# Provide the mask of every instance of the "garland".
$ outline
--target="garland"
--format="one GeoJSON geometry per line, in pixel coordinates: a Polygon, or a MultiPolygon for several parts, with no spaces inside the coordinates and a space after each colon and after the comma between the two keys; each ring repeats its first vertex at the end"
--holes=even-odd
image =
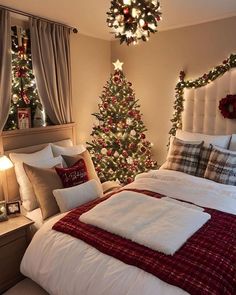
{"type": "Polygon", "coordinates": [[[198,88],[204,86],[218,78],[231,69],[236,67],[236,54],[232,54],[225,60],[224,60],[222,64],[217,66],[207,73],[195,80],[184,80],[185,76],[184,70],[180,72],[179,81],[176,86],[175,89],[175,94],[174,109],[173,118],[171,119],[172,125],[171,130],[170,128],[169,134],[170,136],[174,136],[176,135],[176,131],[177,129],[182,127],[182,113],[184,109],[183,107],[184,99],[184,89],[187,88],[198,88]]]}
{"type": "Polygon", "coordinates": [[[121,45],[124,41],[128,45],[133,44],[137,44],[139,40],[148,41],[150,33],[156,33],[158,23],[161,19],[160,5],[159,1],[155,0],[112,0],[110,9],[107,13],[108,16],[107,21],[108,26],[114,30],[115,38],[119,38],[121,45]]]}

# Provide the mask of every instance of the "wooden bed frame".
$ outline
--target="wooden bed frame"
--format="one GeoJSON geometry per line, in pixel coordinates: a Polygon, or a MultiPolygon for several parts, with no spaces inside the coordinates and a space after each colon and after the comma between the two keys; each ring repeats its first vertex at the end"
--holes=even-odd
{"type": "MultiPolygon", "coordinates": [[[[71,123],[69,124],[57,125],[44,127],[25,129],[10,131],[5,131],[1,133],[0,140],[0,154],[8,155],[12,152],[26,153],[30,153],[35,152],[45,147],[49,142],[55,142],[67,139],[71,139],[74,145],[76,142],[76,123],[71,123]]],[[[19,188],[16,179],[14,168],[13,168],[1,173],[1,181],[2,185],[0,187],[0,200],[5,198],[9,201],[19,199],[19,188]]]]}

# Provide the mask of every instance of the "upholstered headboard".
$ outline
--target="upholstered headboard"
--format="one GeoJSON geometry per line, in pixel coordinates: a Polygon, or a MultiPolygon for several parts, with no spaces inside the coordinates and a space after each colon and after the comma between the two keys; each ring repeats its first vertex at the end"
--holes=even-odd
{"type": "Polygon", "coordinates": [[[236,119],[227,119],[223,117],[219,109],[219,101],[223,98],[230,94],[236,94],[236,68],[233,68],[222,76],[210,83],[203,87],[187,89],[184,92],[184,110],[182,116],[182,129],[185,131],[195,132],[207,134],[229,134],[236,133],[236,119]]]}
{"type": "MultiPolygon", "coordinates": [[[[67,124],[52,126],[19,130],[3,132],[0,138],[0,154],[4,154],[8,155],[12,152],[25,153],[30,153],[38,151],[46,146],[49,142],[56,142],[68,139],[72,140],[73,144],[76,144],[75,123],[70,123],[72,124],[67,124]]],[[[8,170],[1,175],[3,186],[7,184],[7,193],[5,188],[5,194],[7,194],[7,200],[15,200],[19,198],[19,190],[15,175],[14,168],[8,170]]],[[[0,200],[4,197],[0,194],[0,200]]]]}
{"type": "Polygon", "coordinates": [[[219,101],[229,95],[236,95],[236,55],[232,54],[229,58],[223,61],[223,63],[217,66],[201,76],[194,80],[185,80],[185,74],[182,70],[180,73],[180,79],[175,88],[176,92],[174,106],[173,118],[171,119],[172,125],[169,134],[171,135],[175,135],[178,128],[179,128],[185,131],[209,134],[229,134],[236,133],[236,119],[230,119],[224,118],[219,109],[219,101]]]}

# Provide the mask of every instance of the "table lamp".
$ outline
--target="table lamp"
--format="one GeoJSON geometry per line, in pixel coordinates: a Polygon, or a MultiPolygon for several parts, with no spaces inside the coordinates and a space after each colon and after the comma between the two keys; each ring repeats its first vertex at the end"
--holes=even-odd
{"type": "Polygon", "coordinates": [[[0,169],[2,176],[2,183],[4,195],[5,201],[8,201],[8,182],[7,177],[5,171],[13,167],[13,164],[8,157],[4,155],[0,155],[0,169]]]}

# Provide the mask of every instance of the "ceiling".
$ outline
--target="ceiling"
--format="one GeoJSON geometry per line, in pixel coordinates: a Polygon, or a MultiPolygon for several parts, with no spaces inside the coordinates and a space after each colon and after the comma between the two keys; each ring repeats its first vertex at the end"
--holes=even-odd
{"type": "MultiPolygon", "coordinates": [[[[50,19],[78,28],[80,33],[102,39],[111,40],[114,36],[108,32],[110,30],[106,24],[106,13],[109,9],[110,5],[110,0],[27,0],[0,0],[0,4],[6,6],[21,10],[32,14],[50,19]]],[[[197,24],[228,17],[236,16],[236,0],[160,0],[161,6],[161,10],[163,14],[163,19],[159,26],[159,30],[166,30],[197,24]]]]}

